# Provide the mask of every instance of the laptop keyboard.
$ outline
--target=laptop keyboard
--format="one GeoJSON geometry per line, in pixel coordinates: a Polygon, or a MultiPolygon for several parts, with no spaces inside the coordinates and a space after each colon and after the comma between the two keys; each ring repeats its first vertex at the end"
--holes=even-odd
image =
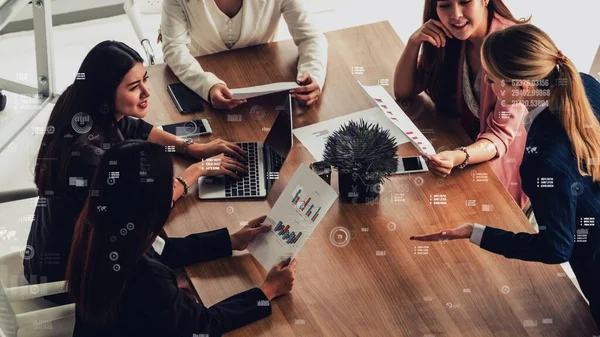
{"type": "Polygon", "coordinates": [[[225,187],[225,193],[226,197],[237,197],[258,196],[260,191],[259,176],[260,178],[258,159],[258,148],[257,143],[252,142],[250,143],[237,143],[238,146],[248,154],[248,161],[247,166],[248,170],[248,174],[243,176],[241,180],[236,180],[226,176],[225,187]]]}
{"type": "Polygon", "coordinates": [[[267,145],[269,160],[269,168],[266,172],[272,172],[270,173],[278,176],[282,166],[283,166],[283,162],[284,158],[277,153],[272,147],[268,146],[267,145]]]}

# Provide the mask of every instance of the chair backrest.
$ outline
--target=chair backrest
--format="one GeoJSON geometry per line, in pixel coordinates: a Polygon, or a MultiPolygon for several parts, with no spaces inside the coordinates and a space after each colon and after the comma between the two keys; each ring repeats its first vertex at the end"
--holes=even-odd
{"type": "Polygon", "coordinates": [[[17,337],[18,324],[17,323],[16,316],[9,300],[8,296],[6,295],[4,285],[0,279],[0,331],[7,337],[17,337]]]}
{"type": "Polygon", "coordinates": [[[17,337],[17,330],[19,335],[34,336],[38,337],[42,336],[71,336],[73,331],[75,308],[75,304],[70,304],[58,306],[41,298],[42,297],[65,292],[65,281],[54,282],[29,285],[23,275],[23,262],[24,250],[5,255],[0,257],[0,337],[17,337]],[[53,327],[53,322],[58,323],[53,327]]]}

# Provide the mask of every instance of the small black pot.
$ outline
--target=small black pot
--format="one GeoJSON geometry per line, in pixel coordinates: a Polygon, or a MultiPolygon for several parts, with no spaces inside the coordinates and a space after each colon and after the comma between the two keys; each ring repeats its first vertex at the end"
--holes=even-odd
{"type": "Polygon", "coordinates": [[[352,174],[339,172],[338,179],[339,196],[341,201],[355,203],[364,203],[378,198],[381,190],[381,185],[377,179],[355,176],[354,179],[352,174]]]}

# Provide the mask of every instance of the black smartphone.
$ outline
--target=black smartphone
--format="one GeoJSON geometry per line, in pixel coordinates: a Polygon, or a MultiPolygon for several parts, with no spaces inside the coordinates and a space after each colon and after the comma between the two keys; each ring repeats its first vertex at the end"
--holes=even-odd
{"type": "Polygon", "coordinates": [[[168,85],[167,90],[177,109],[181,114],[187,114],[204,111],[203,99],[197,94],[192,90],[186,86],[182,83],[176,83],[168,85]]]}

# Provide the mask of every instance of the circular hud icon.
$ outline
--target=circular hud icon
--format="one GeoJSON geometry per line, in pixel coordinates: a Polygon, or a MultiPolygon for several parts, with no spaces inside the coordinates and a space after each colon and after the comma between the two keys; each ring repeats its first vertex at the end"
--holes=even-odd
{"type": "Polygon", "coordinates": [[[109,255],[110,260],[113,261],[113,262],[118,260],[119,256],[119,255],[116,251],[112,251],[109,255]]]}
{"type": "Polygon", "coordinates": [[[21,253],[23,259],[26,260],[30,260],[35,254],[34,248],[32,246],[28,245],[27,245],[25,249],[21,253]]]}
{"type": "Polygon", "coordinates": [[[329,237],[332,244],[337,247],[343,247],[347,245],[350,241],[350,232],[344,227],[335,227],[330,233],[329,237]]]}
{"type": "Polygon", "coordinates": [[[578,196],[582,195],[584,191],[584,185],[578,182],[576,182],[571,185],[571,191],[574,196],[578,196]]]}
{"type": "Polygon", "coordinates": [[[87,132],[91,131],[93,125],[93,121],[90,115],[84,112],[79,112],[73,116],[71,123],[71,125],[75,132],[82,134],[89,133],[87,132]]]}
{"type": "Polygon", "coordinates": [[[258,121],[263,119],[265,116],[264,109],[259,105],[254,105],[250,110],[250,114],[251,118],[258,121]]]}
{"type": "Polygon", "coordinates": [[[198,129],[198,125],[193,121],[188,121],[184,123],[183,128],[185,134],[183,135],[196,134],[198,129]]]}

